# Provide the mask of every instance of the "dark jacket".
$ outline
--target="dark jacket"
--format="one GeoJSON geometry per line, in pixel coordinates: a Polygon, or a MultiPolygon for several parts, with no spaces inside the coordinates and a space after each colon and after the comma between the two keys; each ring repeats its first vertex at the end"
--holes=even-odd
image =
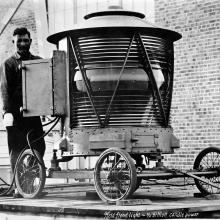
{"type": "Polygon", "coordinates": [[[3,114],[8,113],[12,113],[14,117],[15,121],[20,117],[20,107],[22,107],[22,73],[21,64],[22,60],[30,60],[39,59],[42,57],[36,56],[35,56],[30,53],[25,57],[20,58],[22,57],[17,53],[16,53],[4,61],[0,68],[0,85],[2,104],[2,112],[3,114]]]}

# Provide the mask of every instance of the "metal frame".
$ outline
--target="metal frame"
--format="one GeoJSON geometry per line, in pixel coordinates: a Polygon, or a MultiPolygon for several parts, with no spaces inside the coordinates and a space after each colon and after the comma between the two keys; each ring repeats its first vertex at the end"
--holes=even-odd
{"type": "MultiPolygon", "coordinates": [[[[131,48],[135,40],[138,43],[139,55],[142,61],[142,65],[144,70],[148,76],[151,84],[152,86],[152,92],[158,106],[160,114],[162,118],[163,124],[167,128],[168,124],[169,113],[165,114],[165,112],[160,91],[159,91],[153,72],[152,67],[147,50],[145,47],[143,40],[140,33],[136,32],[137,33],[134,33],[130,40],[129,46],[127,50],[126,54],[124,58],[123,64],[119,73],[118,79],[114,90],[107,108],[104,121],[102,121],[94,103],[94,98],[92,94],[92,89],[86,74],[84,66],[86,65],[82,62],[80,51],[80,48],[78,48],[78,44],[74,38],[70,36],[69,35],[69,39],[73,53],[74,53],[75,59],[81,73],[86,89],[86,91],[95,114],[99,124],[99,127],[103,128],[106,127],[109,120],[111,116],[112,103],[113,103],[115,96],[117,92],[121,77],[123,73],[130,54],[131,48]]],[[[167,88],[167,93],[172,92],[172,84],[169,84],[167,88]]],[[[171,100],[169,100],[169,105],[171,102],[171,100]]],[[[165,97],[168,97],[168,93],[167,96],[165,97]]]]}
{"type": "Polygon", "coordinates": [[[140,51],[142,52],[143,62],[143,67],[146,73],[147,73],[153,88],[153,93],[155,97],[158,104],[159,109],[165,126],[167,126],[168,123],[167,120],[163,106],[162,101],[161,95],[159,90],[157,86],[156,80],[155,80],[152,68],[149,57],[147,51],[145,47],[142,39],[140,33],[136,33],[137,39],[140,45],[140,51]]]}
{"type": "Polygon", "coordinates": [[[70,36],[69,39],[69,40],[73,51],[75,56],[75,59],[78,65],[83,78],[84,84],[85,82],[86,90],[88,95],[93,108],[95,114],[99,123],[100,127],[103,127],[103,125],[99,115],[97,112],[91,92],[92,91],[88,79],[84,70],[84,64],[81,62],[79,61],[81,60],[80,57],[80,53],[76,46],[73,42],[70,36]]]}
{"type": "MultiPolygon", "coordinates": [[[[142,178],[146,180],[153,179],[167,179],[178,178],[189,177],[193,178],[210,185],[218,189],[220,189],[220,187],[215,184],[200,177],[205,175],[208,176],[213,176],[218,174],[218,172],[216,171],[203,171],[205,172],[197,171],[190,171],[186,172],[178,170],[171,170],[166,169],[162,170],[158,170],[156,171],[150,170],[146,170],[141,172],[137,172],[137,178],[142,178]]],[[[47,177],[49,178],[65,178],[86,179],[92,179],[94,174],[94,170],[92,169],[76,169],[72,170],[60,170],[62,171],[50,170],[47,177]]]]}

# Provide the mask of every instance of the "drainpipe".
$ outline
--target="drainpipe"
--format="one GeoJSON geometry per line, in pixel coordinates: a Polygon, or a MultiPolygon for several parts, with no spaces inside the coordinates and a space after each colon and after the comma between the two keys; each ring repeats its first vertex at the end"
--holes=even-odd
{"type": "Polygon", "coordinates": [[[4,31],[14,16],[24,1],[25,0],[20,0],[19,4],[17,6],[12,14],[4,26],[1,30],[0,35],[1,36],[4,31]]]}

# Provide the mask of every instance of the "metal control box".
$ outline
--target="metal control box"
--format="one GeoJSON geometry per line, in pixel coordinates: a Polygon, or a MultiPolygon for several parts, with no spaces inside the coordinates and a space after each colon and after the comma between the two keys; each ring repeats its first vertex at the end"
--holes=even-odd
{"type": "Polygon", "coordinates": [[[57,51],[59,50],[53,52],[53,57],[50,59],[41,59],[25,61],[22,62],[22,82],[23,104],[23,116],[27,117],[32,116],[38,116],[45,115],[58,116],[66,114],[66,99],[67,95],[66,76],[66,55],[65,51],[57,51]]]}

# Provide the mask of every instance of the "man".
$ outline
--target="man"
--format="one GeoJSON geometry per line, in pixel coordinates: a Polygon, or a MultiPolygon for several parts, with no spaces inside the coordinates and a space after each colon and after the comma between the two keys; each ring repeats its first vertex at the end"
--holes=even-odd
{"type": "MultiPolygon", "coordinates": [[[[22,61],[27,60],[39,59],[41,57],[32,55],[29,51],[32,41],[29,31],[26,28],[22,27],[14,30],[12,43],[14,44],[15,52],[11,57],[5,60],[1,66],[0,73],[1,74],[0,83],[1,95],[3,107],[2,111],[3,113],[3,123],[6,128],[11,167],[13,174],[15,167],[16,161],[20,153],[27,145],[27,141],[26,136],[30,130],[34,130],[34,132],[30,134],[30,142],[38,138],[43,135],[43,131],[41,122],[40,117],[23,117],[20,111],[22,104],[22,72],[21,65],[22,61]]],[[[45,149],[45,143],[43,138],[38,141],[31,146],[38,151],[43,158],[45,149]]],[[[15,188],[15,190],[15,197],[20,197],[15,188]]]]}

